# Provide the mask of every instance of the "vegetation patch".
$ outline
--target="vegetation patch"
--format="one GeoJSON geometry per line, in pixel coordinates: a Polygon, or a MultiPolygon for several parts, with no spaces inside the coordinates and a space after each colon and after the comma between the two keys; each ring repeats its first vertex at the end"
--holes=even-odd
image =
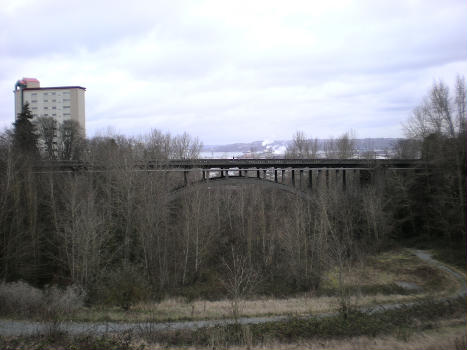
{"type": "MultiPolygon", "coordinates": [[[[341,292],[349,296],[351,304],[355,307],[397,302],[407,302],[427,297],[432,293],[441,294],[451,292],[458,287],[458,283],[445,275],[445,273],[427,264],[406,250],[392,250],[367,258],[363,264],[355,264],[349,269],[344,277],[344,285],[341,290],[337,283],[336,271],[331,271],[326,275],[320,288],[296,295],[290,295],[285,298],[270,297],[258,295],[243,297],[239,301],[241,308],[239,316],[246,317],[281,315],[302,316],[312,314],[316,315],[325,312],[336,311],[340,308],[339,299],[341,292]],[[404,282],[414,284],[417,288],[403,288],[404,282]]],[[[158,322],[232,318],[232,312],[231,299],[213,300],[193,299],[185,297],[169,297],[159,301],[142,301],[131,304],[126,310],[120,306],[99,305],[83,308],[73,314],[69,314],[69,319],[83,321],[95,321],[134,322],[147,321],[158,322]]],[[[124,288],[117,288],[113,291],[124,291],[124,288]]],[[[124,284],[131,287],[138,284],[124,284]]]]}
{"type": "Polygon", "coordinates": [[[135,344],[133,334],[128,332],[117,335],[98,336],[93,334],[74,336],[63,334],[59,336],[41,336],[19,337],[4,337],[0,336],[0,348],[3,350],[102,350],[144,350],[144,345],[135,344]]]}
{"type": "Polygon", "coordinates": [[[146,340],[157,343],[162,343],[169,346],[180,345],[202,345],[217,346],[249,343],[254,345],[267,343],[273,341],[284,343],[309,339],[330,339],[349,338],[357,336],[365,336],[374,337],[384,334],[391,334],[406,340],[417,331],[436,328],[442,319],[448,317],[463,317],[466,311],[464,300],[460,298],[450,303],[429,301],[400,309],[371,314],[367,314],[356,311],[352,311],[332,317],[322,318],[292,318],[286,321],[247,325],[249,326],[237,324],[204,328],[192,331],[186,330],[177,330],[162,332],[146,333],[146,340]]]}

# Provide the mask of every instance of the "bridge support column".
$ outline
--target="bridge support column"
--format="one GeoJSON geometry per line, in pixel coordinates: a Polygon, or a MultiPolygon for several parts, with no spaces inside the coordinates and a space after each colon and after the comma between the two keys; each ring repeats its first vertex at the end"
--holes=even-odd
{"type": "Polygon", "coordinates": [[[344,169],[342,169],[342,184],[343,190],[346,190],[346,170],[344,169]]]}
{"type": "Polygon", "coordinates": [[[329,187],[329,169],[326,169],[325,171],[326,183],[326,187],[329,187]]]}
{"type": "Polygon", "coordinates": [[[357,189],[360,184],[359,180],[360,176],[360,170],[354,169],[353,168],[352,177],[352,186],[357,187],[357,189]]]}
{"type": "Polygon", "coordinates": [[[285,173],[285,169],[282,169],[281,172],[281,182],[283,185],[284,181],[285,173]]]}
{"type": "Polygon", "coordinates": [[[260,170],[257,169],[257,178],[260,179],[260,170]]]}
{"type": "Polygon", "coordinates": [[[303,171],[301,168],[299,171],[299,186],[300,190],[302,189],[302,185],[303,181],[302,182],[303,175],[303,171]]]}
{"type": "Polygon", "coordinates": [[[274,182],[277,183],[278,181],[278,176],[277,169],[274,169],[274,182]]]}
{"type": "Polygon", "coordinates": [[[267,178],[267,170],[263,170],[263,179],[266,180],[267,178]]]}
{"type": "Polygon", "coordinates": [[[373,169],[373,181],[372,183],[378,187],[376,188],[382,188],[383,184],[384,185],[386,177],[386,171],[387,171],[385,167],[377,167],[373,169]]]}
{"type": "Polygon", "coordinates": [[[187,186],[188,184],[188,171],[185,171],[183,172],[184,176],[184,185],[187,186]]]}
{"type": "Polygon", "coordinates": [[[291,169],[291,174],[292,186],[295,187],[295,170],[293,169],[291,169]]]}
{"type": "Polygon", "coordinates": [[[308,172],[308,186],[310,190],[313,188],[313,173],[311,169],[309,169],[308,172]]]}
{"type": "Polygon", "coordinates": [[[203,170],[202,173],[202,180],[205,181],[206,181],[206,171],[203,170]]]}
{"type": "Polygon", "coordinates": [[[371,183],[371,173],[369,169],[363,169],[365,170],[360,170],[359,173],[360,186],[366,185],[371,183]]]}

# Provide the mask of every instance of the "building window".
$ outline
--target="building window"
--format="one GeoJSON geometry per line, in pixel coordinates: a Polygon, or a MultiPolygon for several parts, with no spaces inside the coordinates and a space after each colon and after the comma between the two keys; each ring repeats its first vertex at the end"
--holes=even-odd
{"type": "Polygon", "coordinates": [[[44,99],[43,102],[48,102],[48,100],[44,99]]]}
{"type": "Polygon", "coordinates": [[[55,95],[56,95],[56,92],[53,92],[50,94],[55,95]]]}
{"type": "Polygon", "coordinates": [[[32,110],[37,110],[37,107],[32,107],[32,110]]]}
{"type": "Polygon", "coordinates": [[[56,99],[53,99],[52,102],[56,102],[56,99]]]}
{"type": "Polygon", "coordinates": [[[70,98],[63,98],[63,101],[70,101],[70,98]]]}
{"type": "Polygon", "coordinates": [[[44,113],[44,116],[48,116],[47,112],[45,115],[44,113]]]}
{"type": "Polygon", "coordinates": [[[48,109],[48,107],[44,107],[44,109],[48,109]]]}
{"type": "Polygon", "coordinates": [[[63,106],[64,110],[65,108],[69,109],[71,107],[69,106],[63,106]]]}
{"type": "Polygon", "coordinates": [[[52,116],[56,116],[56,113],[53,113],[52,116]]]}
{"type": "Polygon", "coordinates": [[[32,100],[31,102],[33,103],[37,103],[37,100],[32,100]]]}
{"type": "Polygon", "coordinates": [[[56,106],[53,106],[52,109],[56,109],[56,106]]]}
{"type": "Polygon", "coordinates": [[[46,92],[45,91],[44,96],[49,94],[46,92]]]}
{"type": "Polygon", "coordinates": [[[32,93],[32,96],[37,96],[37,93],[32,93]]]}
{"type": "Polygon", "coordinates": [[[70,113],[65,113],[62,115],[66,116],[70,116],[70,113]]]}

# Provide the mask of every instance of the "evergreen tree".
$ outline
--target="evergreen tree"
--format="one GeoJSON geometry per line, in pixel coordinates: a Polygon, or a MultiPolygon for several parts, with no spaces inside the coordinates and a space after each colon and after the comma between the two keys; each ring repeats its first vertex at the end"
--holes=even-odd
{"type": "Polygon", "coordinates": [[[37,144],[38,137],[36,133],[35,127],[32,121],[33,116],[29,108],[29,104],[27,102],[23,107],[22,112],[18,114],[16,121],[13,124],[14,128],[13,135],[13,146],[15,151],[20,155],[33,158],[38,157],[39,154],[37,144]]]}

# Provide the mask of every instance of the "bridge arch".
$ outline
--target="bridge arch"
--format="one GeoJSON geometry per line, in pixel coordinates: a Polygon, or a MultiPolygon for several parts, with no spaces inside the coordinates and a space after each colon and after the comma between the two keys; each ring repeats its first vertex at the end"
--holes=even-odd
{"type": "Polygon", "coordinates": [[[258,185],[267,188],[271,188],[280,190],[284,192],[289,193],[310,202],[312,198],[311,193],[293,187],[289,185],[284,184],[261,178],[237,176],[230,176],[228,177],[215,177],[208,180],[201,180],[184,185],[173,190],[169,194],[167,200],[171,202],[185,194],[208,187],[208,189],[215,188],[220,188],[225,186],[254,185],[258,185]]]}

